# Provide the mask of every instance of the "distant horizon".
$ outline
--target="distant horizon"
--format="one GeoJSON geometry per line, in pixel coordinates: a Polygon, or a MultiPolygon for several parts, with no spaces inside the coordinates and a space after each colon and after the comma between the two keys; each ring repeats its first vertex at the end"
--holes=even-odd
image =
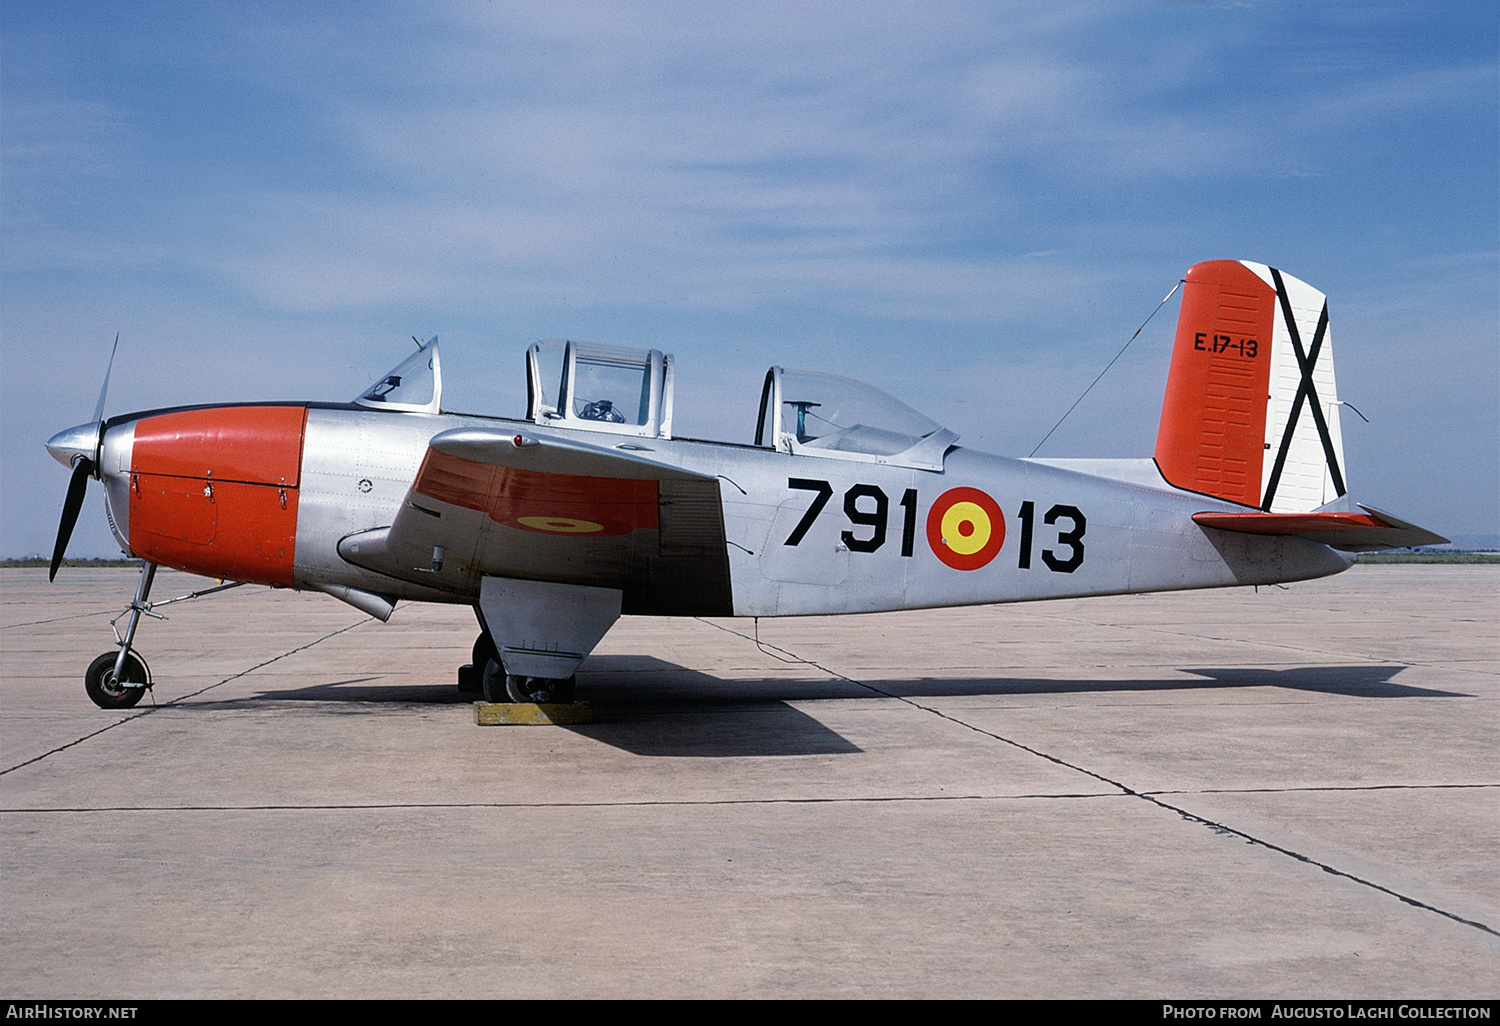
{"type": "MultiPolygon", "coordinates": [[[[1459,535],[1444,545],[1420,546],[1413,549],[1401,549],[1383,550],[1371,554],[1394,553],[1439,553],[1490,554],[1500,553],[1500,534],[1484,535],[1459,535]]],[[[124,563],[139,562],[140,558],[119,553],[115,556],[66,556],[63,565],[74,563],[124,563]]],[[[45,567],[51,559],[50,554],[35,553],[21,556],[0,556],[0,565],[8,563],[34,562],[45,567]]]]}

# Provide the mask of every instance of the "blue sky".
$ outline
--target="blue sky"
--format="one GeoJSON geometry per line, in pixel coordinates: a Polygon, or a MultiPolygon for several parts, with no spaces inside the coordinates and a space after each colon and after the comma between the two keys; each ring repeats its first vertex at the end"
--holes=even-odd
{"type": "MultiPolygon", "coordinates": [[[[678,433],[745,441],[753,431],[760,379],[769,363],[831,370],[872,381],[959,432],[964,445],[1025,456],[1193,262],[1231,256],[1274,264],[1329,294],[1340,394],[1372,420],[1343,419],[1354,496],[1447,535],[1500,532],[1500,15],[1491,3],[776,4],[121,4],[8,1],[0,10],[0,346],[0,556],[50,552],[67,478],[40,443],[91,415],[113,336],[122,336],[107,412],[216,401],[349,398],[408,352],[410,335],[442,336],[446,407],[516,416],[523,411],[522,351],[537,338],[571,336],[667,349],[678,357],[678,433]]],[[[1041,456],[1151,454],[1177,305],[1174,299],[1044,447],[1041,456]]],[[[115,553],[95,493],[74,536],[73,555],[115,553]]]]}

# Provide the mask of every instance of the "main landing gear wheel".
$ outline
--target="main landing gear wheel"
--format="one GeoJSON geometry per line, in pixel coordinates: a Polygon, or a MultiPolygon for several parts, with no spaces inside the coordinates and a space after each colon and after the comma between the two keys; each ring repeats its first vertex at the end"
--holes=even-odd
{"type": "Polygon", "coordinates": [[[126,709],[135,706],[140,700],[150,680],[144,662],[132,652],[127,653],[120,681],[116,680],[115,667],[119,654],[117,650],[104,653],[94,660],[88,669],[85,678],[85,686],[89,697],[98,706],[105,709],[126,709]]]}
{"type": "Polygon", "coordinates": [[[490,660],[499,660],[498,650],[492,637],[488,632],[483,632],[476,639],[473,646],[471,660],[473,665],[482,670],[490,660]]]}
{"type": "MultiPolygon", "coordinates": [[[[481,681],[481,689],[484,701],[491,703],[503,703],[511,700],[506,693],[505,682],[506,676],[504,668],[497,657],[488,660],[482,664],[481,681]]],[[[481,665],[476,662],[476,666],[481,665]]]]}
{"type": "Polygon", "coordinates": [[[483,694],[483,678],[488,664],[493,660],[498,667],[498,652],[491,636],[485,631],[477,637],[472,649],[471,663],[460,667],[458,671],[458,689],[461,694],[483,694]]]}
{"type": "Polygon", "coordinates": [[[505,689],[510,701],[520,703],[566,703],[573,699],[577,677],[571,676],[565,679],[555,679],[511,674],[505,677],[505,689]]]}
{"type": "Polygon", "coordinates": [[[478,687],[487,702],[572,702],[576,676],[560,679],[543,676],[523,676],[518,673],[506,673],[495,647],[495,641],[486,630],[474,643],[474,674],[478,679],[478,687]]]}

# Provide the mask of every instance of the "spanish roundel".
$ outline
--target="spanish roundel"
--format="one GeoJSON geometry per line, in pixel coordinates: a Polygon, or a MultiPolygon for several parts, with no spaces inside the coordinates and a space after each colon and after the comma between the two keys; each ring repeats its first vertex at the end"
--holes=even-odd
{"type": "Polygon", "coordinates": [[[977,489],[958,486],[945,492],[933,504],[927,517],[927,537],[932,551],[946,565],[964,571],[979,569],[993,560],[1002,547],[1005,535],[1004,516],[998,504],[987,494],[977,489]]]}
{"type": "Polygon", "coordinates": [[[607,530],[605,524],[580,518],[552,516],[517,516],[503,522],[514,524],[528,530],[548,533],[571,534],[598,534],[603,533],[614,534],[623,533],[617,525],[611,524],[607,530]]]}

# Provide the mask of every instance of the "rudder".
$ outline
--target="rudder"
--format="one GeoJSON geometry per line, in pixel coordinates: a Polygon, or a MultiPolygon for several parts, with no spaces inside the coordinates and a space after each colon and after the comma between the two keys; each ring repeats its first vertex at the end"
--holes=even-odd
{"type": "Polygon", "coordinates": [[[1347,492],[1325,295],[1303,282],[1264,265],[1243,261],[1217,260],[1197,264],[1187,273],[1154,458],[1166,480],[1175,486],[1272,512],[1308,512],[1330,503],[1347,492]]]}

